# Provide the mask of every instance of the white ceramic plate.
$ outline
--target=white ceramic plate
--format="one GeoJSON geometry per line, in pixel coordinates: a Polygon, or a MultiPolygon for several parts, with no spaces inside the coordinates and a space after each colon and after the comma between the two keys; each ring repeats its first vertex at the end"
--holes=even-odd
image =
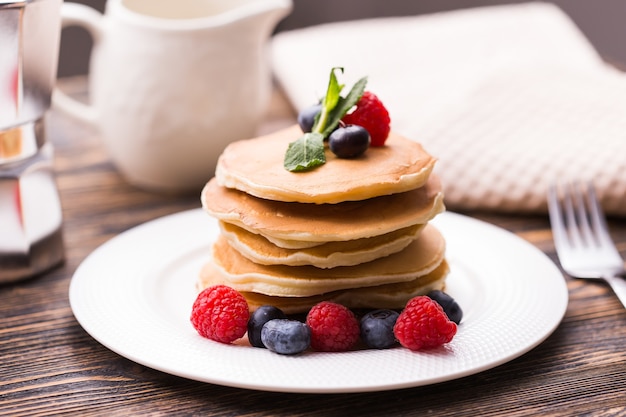
{"type": "Polygon", "coordinates": [[[518,357],[539,344],[553,332],[565,314],[569,292],[558,268],[538,249],[512,234],[489,224],[450,212],[439,215],[433,222],[443,233],[447,241],[447,257],[451,266],[447,290],[462,306],[464,317],[453,342],[435,350],[415,352],[400,347],[387,350],[365,350],[341,353],[322,353],[308,352],[295,356],[282,356],[263,349],[249,347],[246,339],[234,345],[225,345],[200,337],[189,322],[190,310],[196,295],[195,282],[199,269],[208,258],[209,246],[218,233],[217,223],[198,208],[146,223],[121,234],[99,247],[79,266],[71,282],[69,294],[74,315],[88,333],[109,349],[133,361],[161,371],[195,380],[229,386],[271,391],[325,393],[375,391],[410,387],[446,381],[489,369],[518,357]]]}

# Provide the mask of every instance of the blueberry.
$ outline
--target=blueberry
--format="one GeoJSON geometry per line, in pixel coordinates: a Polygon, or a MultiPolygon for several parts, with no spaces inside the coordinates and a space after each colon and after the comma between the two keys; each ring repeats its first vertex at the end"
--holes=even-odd
{"type": "Polygon", "coordinates": [[[261,338],[261,331],[264,324],[273,319],[284,319],[287,317],[283,311],[274,306],[265,305],[260,307],[252,313],[247,324],[248,338],[249,341],[252,346],[264,348],[261,338]]]}
{"type": "Polygon", "coordinates": [[[362,155],[369,147],[371,140],[369,133],[365,128],[357,125],[346,125],[346,126],[338,128],[331,133],[328,139],[329,148],[335,155],[341,158],[353,158],[362,155]]]}
{"type": "Polygon", "coordinates": [[[391,347],[395,345],[397,341],[394,335],[393,328],[399,315],[396,311],[384,309],[380,309],[369,312],[362,317],[360,322],[361,336],[364,343],[370,348],[383,349],[391,347]]]}
{"type": "Polygon", "coordinates": [[[267,322],[263,327],[261,333],[261,340],[268,350],[281,354],[289,355],[299,353],[309,348],[311,341],[311,333],[309,327],[304,323],[296,320],[282,319],[274,319],[267,322]]]}
{"type": "Polygon", "coordinates": [[[321,104],[316,104],[302,110],[298,113],[297,120],[299,125],[304,133],[311,132],[313,126],[315,122],[315,119],[320,112],[321,112],[322,106],[321,104]]]}
{"type": "Polygon", "coordinates": [[[433,290],[426,295],[441,305],[444,311],[450,320],[458,324],[460,323],[463,316],[462,310],[458,304],[451,296],[444,292],[439,290],[433,290]]]}

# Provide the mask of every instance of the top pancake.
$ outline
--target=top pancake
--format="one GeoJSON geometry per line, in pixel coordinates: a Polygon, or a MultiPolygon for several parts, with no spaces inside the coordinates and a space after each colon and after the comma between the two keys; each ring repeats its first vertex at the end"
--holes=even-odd
{"type": "Polygon", "coordinates": [[[408,191],[421,187],[427,180],[437,160],[427,153],[420,144],[391,132],[384,147],[370,147],[361,157],[350,159],[337,158],[326,148],[326,164],[308,171],[293,173],[283,167],[283,158],[289,144],[304,134],[297,124],[289,128],[261,137],[234,142],[227,146],[217,162],[216,178],[220,185],[230,188],[234,188],[260,198],[278,201],[322,204],[364,200],[374,197],[408,191]]]}

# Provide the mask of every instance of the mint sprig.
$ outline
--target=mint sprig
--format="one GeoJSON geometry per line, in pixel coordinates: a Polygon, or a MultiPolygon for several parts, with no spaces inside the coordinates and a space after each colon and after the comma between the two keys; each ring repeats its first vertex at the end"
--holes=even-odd
{"type": "Polygon", "coordinates": [[[357,104],[363,94],[367,81],[365,77],[356,82],[346,97],[340,95],[345,85],[339,83],[335,74],[336,70],[343,72],[343,67],[332,67],[326,94],[321,102],[322,108],[314,124],[310,133],[306,133],[294,142],[290,143],[284,157],[284,166],[288,171],[295,172],[306,171],[325,164],[324,141],[337,127],[343,117],[353,106],[357,104]]]}

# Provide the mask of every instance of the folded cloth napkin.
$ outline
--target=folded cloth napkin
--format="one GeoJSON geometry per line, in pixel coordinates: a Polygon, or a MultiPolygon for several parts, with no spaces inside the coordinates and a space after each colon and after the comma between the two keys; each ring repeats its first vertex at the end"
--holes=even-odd
{"type": "Polygon", "coordinates": [[[593,180],[606,213],[626,216],[626,75],[608,66],[565,13],[549,3],[527,3],[518,5],[493,6],[427,15],[374,19],[326,24],[280,33],[273,38],[271,56],[275,78],[297,111],[310,105],[325,93],[330,67],[345,67],[341,80],[349,86],[363,76],[368,76],[368,88],[384,102],[391,115],[393,130],[422,143],[428,151],[439,159],[436,170],[444,185],[447,207],[460,210],[475,209],[525,213],[545,213],[546,186],[553,180],[593,180]]]}

